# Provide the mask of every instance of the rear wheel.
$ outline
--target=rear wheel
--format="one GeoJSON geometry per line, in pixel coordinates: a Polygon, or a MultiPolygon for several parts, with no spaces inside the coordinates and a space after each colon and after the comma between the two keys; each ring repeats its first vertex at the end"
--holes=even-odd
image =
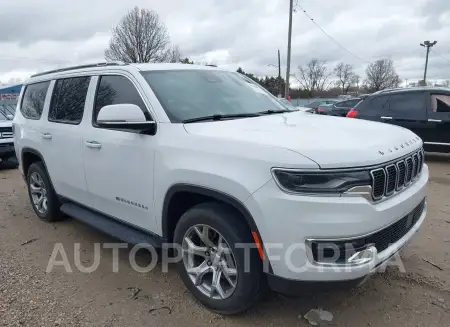
{"type": "Polygon", "coordinates": [[[225,205],[210,202],[195,206],[186,212],[181,218],[175,230],[175,243],[181,245],[182,253],[182,259],[178,264],[179,272],[182,280],[198,301],[211,310],[223,314],[235,314],[246,310],[256,303],[264,294],[266,289],[266,281],[262,269],[262,263],[254,249],[247,251],[240,244],[252,244],[253,242],[250,231],[237,212],[225,205]]]}
{"type": "Polygon", "coordinates": [[[32,206],[36,214],[43,220],[49,222],[60,220],[63,216],[59,210],[60,204],[54,190],[53,189],[47,174],[45,168],[41,162],[36,162],[31,164],[28,170],[27,177],[28,192],[32,206]]]}

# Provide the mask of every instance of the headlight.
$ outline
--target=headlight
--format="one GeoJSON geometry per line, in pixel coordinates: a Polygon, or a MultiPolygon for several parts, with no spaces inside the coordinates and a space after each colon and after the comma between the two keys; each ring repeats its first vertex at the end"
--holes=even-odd
{"type": "Polygon", "coordinates": [[[371,178],[368,171],[345,171],[341,172],[337,171],[329,172],[324,171],[304,172],[298,172],[289,170],[277,169],[273,169],[272,172],[280,188],[288,192],[299,193],[342,193],[353,187],[371,185],[371,178]]]}

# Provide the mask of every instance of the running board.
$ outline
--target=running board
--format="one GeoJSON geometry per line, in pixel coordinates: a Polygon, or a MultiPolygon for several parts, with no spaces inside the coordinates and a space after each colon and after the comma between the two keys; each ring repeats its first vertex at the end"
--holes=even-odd
{"type": "Polygon", "coordinates": [[[156,248],[160,248],[162,244],[162,238],[159,236],[149,234],[124,223],[88,209],[73,203],[66,203],[61,206],[60,210],[67,215],[92,227],[111,236],[131,244],[138,244],[151,246],[156,248]]]}

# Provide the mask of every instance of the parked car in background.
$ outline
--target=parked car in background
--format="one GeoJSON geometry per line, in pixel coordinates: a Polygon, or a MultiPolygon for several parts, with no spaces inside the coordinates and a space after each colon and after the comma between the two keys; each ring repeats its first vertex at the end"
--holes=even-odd
{"type": "Polygon", "coordinates": [[[318,113],[327,115],[345,117],[349,111],[355,107],[361,100],[360,98],[354,98],[348,100],[337,102],[333,104],[326,106],[322,106],[318,108],[318,113]]]}
{"type": "Polygon", "coordinates": [[[425,151],[435,152],[450,153],[450,88],[432,87],[424,87],[420,88],[416,88],[394,89],[381,91],[368,96],[362,100],[359,104],[348,113],[347,117],[383,122],[403,127],[409,129],[423,139],[425,151]]]}
{"type": "Polygon", "coordinates": [[[298,110],[304,112],[310,113],[314,113],[314,109],[300,106],[294,106],[290,101],[285,98],[279,98],[280,102],[284,105],[289,109],[294,110],[298,110]]]}
{"type": "Polygon", "coordinates": [[[4,114],[0,107],[0,166],[4,166],[5,163],[9,162],[15,166],[15,152],[13,135],[12,122],[11,118],[4,114]]]}
{"type": "Polygon", "coordinates": [[[314,109],[314,112],[317,113],[319,112],[317,111],[319,107],[324,106],[330,105],[340,101],[339,99],[329,99],[327,100],[321,100],[315,101],[303,106],[304,107],[314,109]]]}

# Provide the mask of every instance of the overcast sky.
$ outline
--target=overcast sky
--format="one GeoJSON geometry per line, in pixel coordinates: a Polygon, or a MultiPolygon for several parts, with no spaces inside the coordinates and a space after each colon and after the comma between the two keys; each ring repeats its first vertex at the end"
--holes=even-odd
{"type": "MultiPolygon", "coordinates": [[[[277,74],[276,68],[266,66],[277,62],[277,49],[281,50],[283,68],[285,72],[289,0],[83,0],[71,1],[49,0],[2,1],[0,9],[0,82],[7,82],[12,78],[26,78],[33,72],[80,63],[103,61],[104,50],[108,44],[111,29],[127,11],[135,5],[157,11],[167,26],[173,43],[179,45],[183,55],[198,61],[205,61],[232,69],[241,66],[244,70],[260,76],[277,74]]],[[[324,59],[332,66],[341,61],[354,65],[356,71],[364,78],[365,63],[382,58],[392,59],[401,78],[417,81],[422,78],[425,59],[425,49],[418,45],[425,40],[439,41],[430,54],[428,79],[450,79],[450,0],[299,0],[298,2],[323,29],[346,48],[364,60],[357,59],[339,47],[325,35],[298,9],[293,15],[292,61],[293,71],[312,58],[324,59]]]]}

